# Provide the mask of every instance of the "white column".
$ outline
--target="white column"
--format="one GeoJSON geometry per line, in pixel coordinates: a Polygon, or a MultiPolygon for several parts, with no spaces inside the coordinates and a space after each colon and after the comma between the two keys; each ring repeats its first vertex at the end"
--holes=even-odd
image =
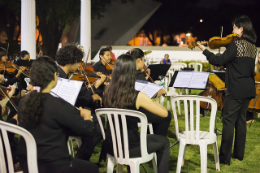
{"type": "Polygon", "coordinates": [[[26,50],[29,52],[32,59],[36,59],[36,17],[35,4],[35,0],[21,0],[21,52],[22,50],[26,50]]]}
{"type": "Polygon", "coordinates": [[[85,53],[84,58],[84,62],[86,62],[86,58],[88,63],[91,59],[91,1],[89,0],[81,0],[81,8],[80,25],[80,45],[82,45],[84,49],[85,53]],[[89,51],[89,55],[88,59],[87,59],[87,55],[89,51]]]}

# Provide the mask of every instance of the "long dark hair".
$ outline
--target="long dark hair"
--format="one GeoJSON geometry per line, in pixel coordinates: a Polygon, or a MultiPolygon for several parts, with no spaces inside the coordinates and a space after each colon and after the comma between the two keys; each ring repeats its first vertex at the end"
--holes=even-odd
{"type": "Polygon", "coordinates": [[[21,108],[19,111],[19,121],[20,125],[28,127],[35,127],[39,122],[39,120],[43,110],[42,108],[43,104],[44,94],[42,94],[42,89],[45,89],[54,78],[54,73],[57,72],[57,65],[50,57],[44,56],[36,59],[33,63],[31,67],[30,77],[31,83],[34,86],[42,87],[40,92],[35,91],[35,90],[30,93],[27,95],[25,97],[21,103],[21,108]]]}
{"type": "Polygon", "coordinates": [[[137,48],[134,48],[132,49],[125,54],[127,54],[131,55],[134,59],[134,60],[141,59],[144,57],[144,53],[141,49],[137,48]]]}
{"type": "Polygon", "coordinates": [[[253,44],[255,44],[257,39],[257,37],[253,26],[251,21],[248,16],[244,15],[243,15],[239,17],[234,20],[232,24],[233,25],[237,26],[239,28],[243,27],[243,33],[241,38],[239,39],[244,39],[248,41],[253,44]]]}
{"type": "Polygon", "coordinates": [[[123,54],[118,57],[115,63],[115,65],[112,72],[112,78],[109,84],[106,88],[104,92],[103,99],[105,107],[110,108],[120,108],[124,109],[135,104],[135,92],[136,70],[136,64],[134,59],[129,55],[123,54]]]}

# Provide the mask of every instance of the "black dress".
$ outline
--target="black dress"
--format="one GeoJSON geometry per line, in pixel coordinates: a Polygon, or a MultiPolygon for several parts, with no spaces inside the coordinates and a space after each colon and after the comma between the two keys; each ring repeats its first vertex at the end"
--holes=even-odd
{"type": "MultiPolygon", "coordinates": [[[[157,158],[158,164],[157,164],[159,172],[168,172],[169,147],[169,142],[167,138],[163,136],[154,134],[152,135],[147,135],[147,147],[148,153],[156,152],[157,154],[157,158]]],[[[138,125],[139,119],[135,117],[133,117],[127,116],[126,119],[128,131],[129,150],[129,154],[130,158],[139,157],[141,156],[140,139],[140,135],[138,131],[138,125]]],[[[102,154],[108,153],[113,156],[114,155],[113,151],[113,147],[111,134],[110,130],[109,125],[107,125],[106,134],[106,138],[104,142],[103,143],[102,147],[105,153],[102,154]]],[[[126,109],[137,110],[135,104],[126,109]]],[[[139,92],[138,90],[136,93],[135,103],[139,92]]],[[[124,145],[123,140],[122,141],[122,145],[124,145]]],[[[123,136],[120,138],[123,139],[123,136]]]]}
{"type": "MultiPolygon", "coordinates": [[[[77,159],[71,159],[68,150],[67,142],[70,135],[83,136],[88,136],[92,135],[93,131],[93,122],[88,120],[84,121],[80,114],[78,110],[65,101],[54,97],[48,93],[44,93],[43,105],[42,106],[43,111],[38,123],[35,127],[21,126],[28,130],[33,136],[36,142],[37,148],[38,168],[40,173],[44,173],[57,172],[61,170],[65,172],[73,169],[76,173],[79,167],[81,169],[86,169],[83,165],[89,165],[89,169],[93,168],[93,172],[98,172],[95,166],[90,162],[84,161],[77,159]]],[[[19,154],[21,167],[23,168],[24,172],[27,172],[27,166],[25,141],[21,137],[19,144],[19,154]]],[[[20,104],[18,108],[18,120],[22,116],[19,112],[21,108],[20,104]]],[[[24,100],[22,98],[21,102],[24,100]]]]}

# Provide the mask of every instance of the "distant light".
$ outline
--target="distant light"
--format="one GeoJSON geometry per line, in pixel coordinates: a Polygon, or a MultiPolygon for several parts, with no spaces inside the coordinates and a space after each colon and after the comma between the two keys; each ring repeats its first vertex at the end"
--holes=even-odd
{"type": "Polygon", "coordinates": [[[192,35],[189,33],[186,34],[187,38],[188,37],[192,35]]]}
{"type": "Polygon", "coordinates": [[[203,22],[203,19],[200,19],[200,22],[203,22]]]}
{"type": "Polygon", "coordinates": [[[183,41],[181,41],[181,46],[183,43],[183,41]]]}

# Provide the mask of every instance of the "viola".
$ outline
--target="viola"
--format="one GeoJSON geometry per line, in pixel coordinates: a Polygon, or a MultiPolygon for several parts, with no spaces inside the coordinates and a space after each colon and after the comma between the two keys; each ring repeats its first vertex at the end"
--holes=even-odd
{"type": "Polygon", "coordinates": [[[146,77],[147,75],[153,84],[154,82],[154,81],[151,77],[148,72],[148,67],[144,65],[143,69],[145,70],[143,72],[146,77]]]}
{"type": "MultiPolygon", "coordinates": [[[[217,105],[217,109],[220,110],[223,108],[224,104],[224,96],[223,92],[220,91],[217,96],[217,91],[216,87],[213,84],[209,82],[208,85],[207,89],[203,92],[202,96],[212,98],[217,101],[218,101],[217,105]],[[218,100],[217,98],[218,96],[218,100]]],[[[206,110],[211,110],[211,105],[209,103],[205,102],[200,102],[200,107],[201,107],[206,110]]]]}
{"type": "MultiPolygon", "coordinates": [[[[208,42],[205,41],[200,43],[200,44],[206,45],[204,44],[208,44],[209,48],[212,49],[217,49],[221,47],[225,47],[231,43],[234,39],[238,37],[238,35],[236,34],[229,34],[231,35],[227,35],[226,37],[219,37],[217,36],[210,38],[208,42]]],[[[194,44],[188,47],[191,49],[192,49],[196,46],[199,46],[196,44],[198,43],[194,44]]]]}

